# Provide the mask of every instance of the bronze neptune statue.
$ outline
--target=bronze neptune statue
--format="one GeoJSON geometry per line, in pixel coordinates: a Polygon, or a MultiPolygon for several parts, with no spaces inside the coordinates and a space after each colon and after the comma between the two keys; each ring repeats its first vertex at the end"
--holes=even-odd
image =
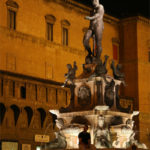
{"type": "Polygon", "coordinates": [[[94,8],[92,12],[92,16],[86,16],[85,19],[90,20],[90,25],[87,31],[84,36],[83,43],[83,44],[85,48],[88,52],[88,56],[91,56],[92,55],[96,57],[96,59],[99,59],[101,55],[102,49],[102,35],[104,28],[103,18],[104,14],[104,10],[103,5],[102,6],[99,2],[99,0],[94,0],[92,1],[94,8]],[[93,47],[96,47],[95,55],[94,52],[92,53],[89,43],[89,41],[92,36],[94,39],[94,43],[97,44],[93,47]]]}

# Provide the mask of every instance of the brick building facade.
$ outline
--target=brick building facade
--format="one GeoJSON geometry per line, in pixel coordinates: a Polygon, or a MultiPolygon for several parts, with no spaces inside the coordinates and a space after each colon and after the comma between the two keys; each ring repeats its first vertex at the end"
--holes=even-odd
{"type": "MultiPolygon", "coordinates": [[[[23,149],[23,145],[35,150],[41,143],[36,141],[35,137],[39,135],[48,135],[51,141],[54,137],[54,132],[56,128],[53,129],[53,119],[48,110],[51,109],[58,109],[63,106],[64,108],[69,104],[70,94],[68,88],[62,88],[61,86],[65,79],[64,75],[67,71],[66,64],[76,61],[78,67],[77,76],[82,72],[82,66],[87,53],[84,49],[82,43],[83,36],[90,23],[83,18],[90,13],[91,8],[88,7],[71,0],[64,1],[62,0],[40,0],[36,1],[32,0],[28,1],[24,0],[4,0],[0,2],[0,9],[2,13],[0,13],[0,113],[1,117],[0,124],[0,132],[1,148],[4,141],[17,143],[19,149],[23,149]]],[[[102,44],[103,48],[102,57],[103,60],[105,54],[109,55],[108,69],[111,59],[115,59],[115,63],[119,62],[123,64],[123,71],[127,77],[125,78],[127,86],[122,89],[121,93],[123,97],[127,96],[134,100],[133,105],[133,110],[140,110],[141,114],[139,118],[140,141],[149,144],[149,137],[147,136],[150,131],[150,100],[149,92],[150,80],[149,72],[150,62],[150,20],[142,17],[134,17],[121,20],[105,14],[104,19],[104,30],[102,44]]],[[[132,104],[131,100],[126,100],[126,105],[132,104]]],[[[112,71],[108,70],[108,74],[112,76],[112,71]]],[[[122,104],[123,106],[125,104],[123,99],[122,104]]]]}

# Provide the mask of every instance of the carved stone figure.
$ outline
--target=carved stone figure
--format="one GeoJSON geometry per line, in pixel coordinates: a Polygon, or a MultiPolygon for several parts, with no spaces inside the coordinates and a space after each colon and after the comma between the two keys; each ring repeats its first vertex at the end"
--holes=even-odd
{"type": "Polygon", "coordinates": [[[116,105],[117,109],[121,111],[122,112],[124,112],[129,113],[131,110],[131,106],[130,104],[127,108],[123,108],[120,104],[120,102],[119,91],[120,85],[116,85],[115,89],[116,87],[116,93],[115,91],[116,97],[116,105]]]}
{"type": "Polygon", "coordinates": [[[132,146],[134,144],[137,148],[142,149],[148,149],[146,145],[144,143],[140,143],[136,140],[131,140],[132,146]]]}
{"type": "Polygon", "coordinates": [[[94,139],[95,147],[98,148],[111,148],[112,146],[111,147],[110,133],[108,129],[105,125],[105,121],[103,116],[100,115],[98,119],[98,127],[97,127],[94,135],[94,139]]]}
{"type": "Polygon", "coordinates": [[[69,86],[71,95],[70,102],[69,106],[64,108],[65,107],[61,107],[59,110],[61,113],[68,112],[72,111],[74,108],[74,93],[75,85],[71,85],[69,86]]]}
{"type": "Polygon", "coordinates": [[[95,69],[95,72],[96,76],[101,76],[106,74],[107,72],[107,68],[106,67],[107,61],[109,57],[110,56],[105,55],[105,59],[103,63],[102,62],[101,58],[100,60],[99,60],[97,65],[95,69]]]}
{"type": "Polygon", "coordinates": [[[114,93],[115,82],[112,80],[110,83],[108,82],[105,88],[105,95],[104,96],[106,105],[110,107],[110,109],[113,105],[114,103],[114,99],[115,91],[114,93]]]}
{"type": "Polygon", "coordinates": [[[50,142],[43,147],[41,148],[44,149],[53,149],[66,148],[67,145],[66,138],[63,133],[62,131],[61,133],[61,129],[65,126],[64,125],[63,119],[59,118],[56,120],[56,124],[59,129],[59,131],[57,132],[55,132],[56,139],[55,140],[50,142]]]}
{"type": "Polygon", "coordinates": [[[78,94],[78,100],[79,104],[84,106],[88,104],[90,104],[91,100],[91,92],[89,87],[85,86],[81,86],[79,89],[78,94]]]}
{"type": "Polygon", "coordinates": [[[115,66],[114,59],[111,64],[111,70],[112,68],[114,78],[118,80],[124,80],[124,73],[121,73],[122,64],[121,66],[121,64],[117,64],[115,68],[115,66]]]}
{"type": "Polygon", "coordinates": [[[127,148],[131,146],[132,146],[133,142],[132,144],[131,141],[134,141],[135,132],[133,131],[134,121],[133,121],[130,119],[129,118],[126,122],[126,124],[119,127],[121,128],[118,129],[117,136],[117,140],[113,142],[113,146],[116,148],[127,148]]]}
{"type": "Polygon", "coordinates": [[[73,68],[71,64],[67,64],[68,71],[69,72],[65,74],[66,79],[64,83],[63,87],[66,86],[67,82],[70,81],[72,85],[73,83],[74,85],[73,81],[75,78],[77,67],[75,60],[74,63],[73,68]]]}
{"type": "Polygon", "coordinates": [[[43,146],[43,149],[55,149],[62,148],[66,148],[67,143],[66,140],[65,136],[64,136],[59,132],[55,132],[56,139],[55,140],[50,142],[51,143],[46,144],[44,148],[43,146]]]}
{"type": "Polygon", "coordinates": [[[92,14],[92,16],[86,16],[85,19],[90,20],[90,25],[87,31],[84,36],[83,43],[85,48],[88,52],[88,55],[92,55],[92,53],[89,43],[90,38],[93,37],[94,37],[94,39],[96,46],[96,55],[95,55],[97,59],[99,59],[101,55],[102,50],[102,46],[101,41],[102,43],[102,35],[104,27],[103,19],[104,11],[103,4],[102,6],[99,2],[99,0],[92,0],[92,1],[94,8],[92,14]]]}

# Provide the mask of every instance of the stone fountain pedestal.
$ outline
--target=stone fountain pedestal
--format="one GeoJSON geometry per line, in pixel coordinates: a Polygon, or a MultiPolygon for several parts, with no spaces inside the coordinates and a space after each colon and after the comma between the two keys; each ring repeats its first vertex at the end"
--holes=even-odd
{"type": "MultiPolygon", "coordinates": [[[[105,124],[105,126],[104,130],[107,130],[110,137],[110,148],[115,147],[114,145],[113,147],[113,143],[118,142],[116,141],[122,139],[123,144],[125,142],[130,140],[130,137],[133,133],[133,117],[139,114],[139,112],[128,113],[124,113],[115,111],[111,111],[108,106],[104,105],[102,106],[96,106],[93,110],[85,111],[71,112],[65,113],[61,113],[57,110],[50,110],[51,113],[57,115],[58,119],[62,119],[63,121],[62,126],[60,130],[62,134],[66,137],[67,147],[65,148],[70,149],[74,149],[78,148],[78,135],[83,129],[84,124],[88,124],[91,137],[91,144],[95,144],[95,138],[96,132],[99,127],[98,128],[98,123],[102,117],[105,124]],[[126,129],[126,133],[124,133],[125,128],[126,129]]],[[[119,147],[116,146],[116,148],[126,148],[128,147],[123,147],[120,143],[120,147],[118,146],[119,147]]],[[[96,147],[99,148],[103,148],[101,147],[96,147]]],[[[109,136],[107,135],[105,134],[105,136],[109,136]]],[[[59,120],[58,123],[59,125],[59,120]]]]}
{"type": "MultiPolygon", "coordinates": [[[[51,142],[45,146],[48,149],[60,148],[73,149],[78,149],[78,136],[81,131],[83,131],[84,124],[88,125],[91,138],[91,142],[97,149],[102,148],[130,148],[133,144],[140,148],[145,148],[147,147],[143,144],[138,143],[138,141],[134,139],[135,133],[133,129],[134,125],[133,117],[138,115],[140,112],[136,111],[131,112],[130,107],[126,108],[122,108],[120,105],[119,90],[120,85],[125,83],[122,79],[122,74],[120,73],[117,77],[115,76],[113,77],[106,75],[106,68],[101,65],[96,64],[92,65],[84,65],[84,70],[82,74],[73,80],[72,76],[68,79],[66,79],[65,84],[68,82],[70,85],[71,96],[70,105],[66,108],[62,108],[59,110],[50,110],[50,114],[51,113],[56,116],[56,124],[60,131],[56,133],[56,140],[51,142]]],[[[74,63],[74,68],[68,72],[69,75],[77,69],[75,61],[74,63]]]]}

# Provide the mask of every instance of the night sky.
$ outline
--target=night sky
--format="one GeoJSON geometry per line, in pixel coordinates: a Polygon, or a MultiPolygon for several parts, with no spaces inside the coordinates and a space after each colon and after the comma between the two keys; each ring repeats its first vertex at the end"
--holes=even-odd
{"type": "MultiPolygon", "coordinates": [[[[150,0],[100,0],[100,3],[103,4],[103,5],[105,9],[105,13],[106,13],[118,18],[122,18],[134,16],[139,15],[143,16],[150,19],[150,0]]],[[[90,6],[92,6],[91,0],[74,0],[76,1],[84,4],[90,6]]]]}

